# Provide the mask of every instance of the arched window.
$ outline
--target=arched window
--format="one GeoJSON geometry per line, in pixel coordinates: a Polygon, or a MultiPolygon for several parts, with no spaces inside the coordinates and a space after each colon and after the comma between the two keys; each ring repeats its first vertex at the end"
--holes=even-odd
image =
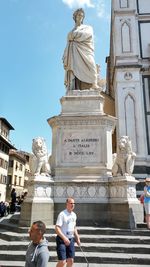
{"type": "Polygon", "coordinates": [[[122,52],[124,53],[131,52],[131,38],[130,31],[130,27],[127,22],[124,22],[122,25],[121,30],[121,34],[122,48],[122,52]]]}
{"type": "Polygon", "coordinates": [[[135,101],[133,97],[129,94],[128,94],[125,99],[124,105],[125,107],[125,123],[126,131],[126,135],[129,136],[132,142],[132,147],[134,152],[137,152],[138,149],[137,146],[136,127],[136,123],[135,108],[135,101]]]}

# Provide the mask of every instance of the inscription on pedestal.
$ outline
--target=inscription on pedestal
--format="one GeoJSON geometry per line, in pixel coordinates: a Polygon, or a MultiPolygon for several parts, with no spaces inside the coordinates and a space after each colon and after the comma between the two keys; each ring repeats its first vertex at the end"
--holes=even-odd
{"type": "Polygon", "coordinates": [[[84,130],[83,132],[81,131],[68,131],[63,133],[62,137],[62,141],[61,162],[63,163],[97,163],[101,162],[101,156],[100,152],[101,144],[100,132],[99,131],[91,130],[84,130]]]}

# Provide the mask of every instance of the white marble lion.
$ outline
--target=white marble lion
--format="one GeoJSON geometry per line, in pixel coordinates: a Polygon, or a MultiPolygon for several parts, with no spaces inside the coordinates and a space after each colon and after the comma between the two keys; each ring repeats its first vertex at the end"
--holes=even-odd
{"type": "Polygon", "coordinates": [[[118,144],[117,149],[117,153],[113,154],[113,160],[112,175],[115,176],[131,175],[133,172],[134,167],[134,163],[136,155],[132,150],[132,147],[130,138],[127,136],[122,136],[119,141],[118,144]]]}
{"type": "Polygon", "coordinates": [[[32,148],[33,154],[30,155],[29,164],[31,173],[35,175],[44,175],[49,176],[51,172],[50,168],[48,152],[47,151],[46,145],[45,141],[43,137],[38,137],[34,139],[33,138],[32,144],[32,148]]]}

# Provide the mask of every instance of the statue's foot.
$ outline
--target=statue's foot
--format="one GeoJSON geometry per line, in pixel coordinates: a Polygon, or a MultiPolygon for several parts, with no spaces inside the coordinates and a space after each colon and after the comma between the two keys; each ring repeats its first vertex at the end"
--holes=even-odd
{"type": "Polygon", "coordinates": [[[99,89],[100,88],[97,84],[93,84],[91,89],[99,89]]]}
{"type": "Polygon", "coordinates": [[[37,171],[34,175],[36,176],[40,175],[39,171],[38,173],[37,171]]]}

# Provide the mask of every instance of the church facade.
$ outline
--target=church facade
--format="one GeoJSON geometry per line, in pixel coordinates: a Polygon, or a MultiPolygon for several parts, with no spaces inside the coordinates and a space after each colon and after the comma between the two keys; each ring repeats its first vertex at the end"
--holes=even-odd
{"type": "MultiPolygon", "coordinates": [[[[117,119],[116,133],[117,139],[124,135],[128,135],[132,142],[133,150],[136,154],[136,158],[134,172],[134,176],[141,181],[147,176],[150,175],[150,40],[149,36],[150,30],[150,0],[112,0],[111,26],[110,49],[110,55],[107,60],[107,71],[108,91],[107,93],[115,99],[115,112],[117,119]]],[[[139,190],[143,188],[139,184],[139,190]]]]}

